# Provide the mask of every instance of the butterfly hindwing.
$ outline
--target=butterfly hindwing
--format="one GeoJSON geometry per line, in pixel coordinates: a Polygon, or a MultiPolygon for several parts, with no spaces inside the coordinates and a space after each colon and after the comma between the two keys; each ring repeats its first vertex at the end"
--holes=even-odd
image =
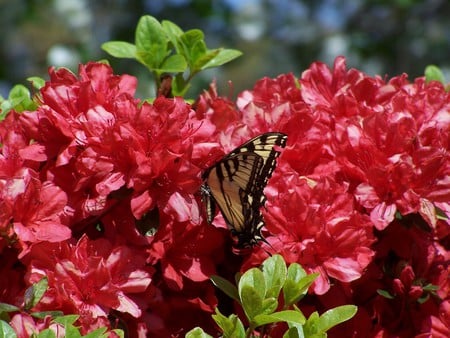
{"type": "Polygon", "coordinates": [[[260,171],[263,161],[258,155],[245,153],[241,153],[222,160],[210,169],[206,180],[207,188],[213,200],[209,199],[207,206],[208,221],[211,222],[214,214],[208,213],[208,204],[211,205],[217,204],[228,225],[232,225],[236,229],[241,229],[244,227],[246,212],[245,207],[248,203],[246,200],[257,176],[258,171],[260,171]]]}
{"type": "Polygon", "coordinates": [[[246,247],[255,245],[258,241],[263,239],[260,232],[265,223],[259,208],[264,205],[265,199],[263,191],[276,165],[276,159],[280,153],[274,146],[285,147],[287,136],[281,133],[269,132],[258,136],[248,141],[225,156],[203,174],[204,183],[202,190],[206,208],[207,219],[210,224],[215,216],[215,205],[218,206],[227,224],[238,240],[237,247],[246,247]]]}

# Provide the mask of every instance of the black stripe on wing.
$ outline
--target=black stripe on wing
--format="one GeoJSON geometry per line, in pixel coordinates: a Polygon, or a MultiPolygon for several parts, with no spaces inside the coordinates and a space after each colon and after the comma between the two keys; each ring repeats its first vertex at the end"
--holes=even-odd
{"type": "Polygon", "coordinates": [[[282,133],[270,132],[258,136],[244,143],[225,156],[213,166],[204,172],[203,177],[204,183],[201,189],[206,208],[207,219],[210,224],[215,216],[215,205],[218,206],[227,224],[237,239],[237,247],[250,247],[255,245],[258,241],[262,240],[261,229],[265,224],[260,209],[266,200],[263,191],[276,166],[276,159],[281,152],[274,147],[284,148],[288,137],[282,133]]]}

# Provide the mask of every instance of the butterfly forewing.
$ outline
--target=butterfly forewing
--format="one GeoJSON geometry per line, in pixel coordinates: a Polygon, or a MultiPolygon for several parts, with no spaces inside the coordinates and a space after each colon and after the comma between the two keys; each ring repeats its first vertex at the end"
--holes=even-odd
{"type": "Polygon", "coordinates": [[[260,135],[248,141],[228,154],[215,165],[208,169],[203,175],[204,183],[202,190],[205,202],[208,222],[211,223],[214,216],[214,203],[218,206],[226,222],[238,239],[238,246],[242,247],[255,245],[262,237],[260,233],[264,223],[260,208],[264,205],[265,199],[263,191],[276,165],[276,159],[280,153],[274,146],[285,147],[288,136],[281,133],[272,132],[260,135]]]}
{"type": "Polygon", "coordinates": [[[258,136],[248,141],[231,152],[228,156],[232,156],[239,153],[246,152],[251,152],[262,157],[263,161],[263,165],[258,175],[257,185],[263,190],[276,166],[276,158],[279,156],[280,152],[273,147],[277,146],[284,149],[288,137],[284,134],[276,132],[270,132],[258,136]]]}

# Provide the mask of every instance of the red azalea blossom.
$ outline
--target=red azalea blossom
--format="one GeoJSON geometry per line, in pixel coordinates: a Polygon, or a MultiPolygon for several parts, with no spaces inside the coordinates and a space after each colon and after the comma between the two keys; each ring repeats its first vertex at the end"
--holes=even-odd
{"type": "Polygon", "coordinates": [[[174,222],[169,222],[159,229],[156,235],[149,251],[149,260],[152,265],[159,261],[161,265],[162,274],[168,287],[175,290],[183,290],[184,278],[198,282],[202,282],[209,279],[210,276],[216,273],[215,266],[223,260],[221,250],[224,239],[222,233],[216,228],[209,226],[191,226],[193,225],[174,222]]]}
{"type": "Polygon", "coordinates": [[[151,281],[150,273],[144,268],[145,258],[136,251],[126,247],[120,246],[115,247],[105,240],[91,241],[84,235],[75,246],[64,241],[57,245],[35,245],[30,254],[30,269],[26,280],[31,284],[38,281],[44,276],[48,277],[49,288],[42,301],[38,306],[38,310],[48,310],[56,307],[67,313],[79,313],[81,316],[79,320],[83,328],[87,331],[97,327],[104,326],[108,315],[113,309],[121,313],[127,313],[136,318],[141,317],[142,311],[133,299],[133,294],[141,293],[145,291],[151,281]]]}
{"type": "Polygon", "coordinates": [[[1,199],[0,204],[2,208],[1,220],[2,228],[2,232],[7,233],[10,241],[18,241],[17,245],[22,251],[20,256],[25,255],[29,249],[29,245],[45,241],[54,242],[59,242],[68,239],[71,235],[71,231],[64,223],[65,214],[64,209],[66,207],[67,199],[66,194],[58,187],[48,181],[42,182],[37,179],[37,173],[29,169],[24,169],[15,173],[15,177],[0,181],[1,193],[1,199]]]}
{"type": "Polygon", "coordinates": [[[309,187],[306,180],[292,179],[287,180],[285,175],[277,175],[272,181],[272,187],[276,187],[278,191],[278,198],[269,199],[266,215],[267,228],[274,237],[269,237],[268,240],[274,250],[284,256],[285,260],[290,263],[297,262],[310,272],[320,272],[320,276],[314,284],[314,291],[318,294],[324,294],[330,287],[330,277],[346,283],[360,278],[364,270],[370,262],[374,253],[370,247],[374,240],[371,227],[368,218],[354,211],[352,198],[343,188],[330,181],[313,183],[314,187],[309,187]]]}
{"type": "MultiPolygon", "coordinates": [[[[446,337],[450,336],[449,297],[450,189],[449,130],[450,95],[440,83],[419,78],[411,83],[405,74],[386,81],[346,67],[344,57],[337,58],[333,68],[315,62],[297,79],[292,73],[259,80],[252,89],[239,94],[236,102],[218,94],[214,84],[191,106],[181,98],[157,97],[151,104],[135,99],[136,77],[114,75],[110,66],[96,62],[80,66],[78,76],[64,69],[50,69],[50,79],[40,91],[37,111],[9,113],[0,125],[0,250],[8,280],[0,281],[0,300],[20,307],[9,322],[22,338],[52,326],[48,317],[36,320],[23,309],[25,288],[46,276],[50,287],[33,311],[59,310],[67,314],[78,314],[83,333],[102,326],[110,328],[126,326],[131,337],[183,336],[189,329],[199,325],[213,335],[218,331],[210,316],[223,299],[208,280],[213,273],[231,279],[235,272],[260,264],[269,252],[282,254],[288,263],[298,262],[309,272],[320,272],[302,308],[305,314],[345,304],[357,304],[357,317],[329,331],[329,337],[446,337]],[[267,226],[262,230],[268,243],[254,248],[250,257],[233,257],[228,233],[219,214],[211,225],[206,224],[199,194],[202,172],[223,156],[252,137],[269,130],[288,134],[288,144],[277,161],[277,167],[265,190],[267,202],[261,210],[267,226]]],[[[265,332],[278,338],[280,325],[265,332]]]]}

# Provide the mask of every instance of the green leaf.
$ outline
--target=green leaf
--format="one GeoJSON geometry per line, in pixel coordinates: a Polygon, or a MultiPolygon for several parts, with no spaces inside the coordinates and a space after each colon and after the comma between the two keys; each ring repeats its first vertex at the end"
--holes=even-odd
{"type": "Polygon", "coordinates": [[[302,325],[306,322],[306,319],[301,312],[292,310],[284,310],[286,311],[281,311],[270,314],[263,314],[255,316],[254,323],[258,326],[266,325],[271,323],[282,322],[294,323],[302,325]]]}
{"type": "MultiPolygon", "coordinates": [[[[118,334],[119,338],[124,338],[125,336],[124,331],[120,329],[115,329],[110,331],[114,332],[117,336],[118,334]]],[[[109,335],[106,337],[105,338],[109,337],[109,335]]]]}
{"type": "Polygon", "coordinates": [[[103,337],[108,336],[110,335],[105,335],[106,331],[107,333],[107,329],[106,327],[102,327],[90,332],[83,336],[83,338],[90,338],[103,337]]]}
{"type": "Polygon", "coordinates": [[[184,79],[183,74],[183,73],[179,73],[173,78],[172,85],[172,92],[173,96],[179,96],[183,97],[187,91],[190,87],[190,84],[184,79]]]}
{"type": "Polygon", "coordinates": [[[210,60],[210,61],[203,65],[202,70],[206,69],[220,66],[233,60],[237,58],[243,54],[241,51],[233,49],[220,49],[216,56],[210,60]]]}
{"type": "Polygon", "coordinates": [[[252,321],[255,316],[262,313],[262,305],[263,299],[260,294],[258,290],[252,286],[245,285],[247,286],[240,287],[239,292],[243,309],[249,321],[252,321]]]}
{"type": "Polygon", "coordinates": [[[163,73],[177,73],[184,72],[187,68],[187,64],[185,59],[184,56],[177,54],[170,56],[166,59],[158,70],[159,71],[163,73]]]}
{"type": "Polygon", "coordinates": [[[242,300],[241,290],[245,287],[250,287],[254,289],[257,293],[261,299],[265,298],[266,290],[266,286],[263,273],[260,269],[256,268],[251,268],[244,273],[240,278],[238,287],[239,293],[242,300]]]}
{"type": "Polygon", "coordinates": [[[295,327],[291,327],[284,333],[283,338],[304,338],[303,331],[298,328],[299,327],[293,326],[295,327]]]}
{"type": "Polygon", "coordinates": [[[62,325],[66,327],[76,322],[76,321],[79,317],[79,315],[66,315],[64,316],[55,318],[53,321],[62,325]]]}
{"type": "Polygon", "coordinates": [[[213,337],[206,333],[200,328],[198,327],[195,328],[186,333],[185,338],[211,338],[213,337]]]}
{"type": "Polygon", "coordinates": [[[190,67],[194,64],[199,55],[201,49],[204,48],[204,52],[206,52],[206,47],[204,41],[204,35],[202,31],[197,29],[193,29],[186,32],[180,36],[178,40],[180,44],[179,47],[180,48],[179,53],[185,56],[186,60],[190,67]]]}
{"type": "Polygon", "coordinates": [[[224,337],[237,338],[245,338],[245,330],[243,324],[237,316],[233,314],[226,318],[216,307],[216,314],[212,316],[218,326],[222,329],[224,337]]]}
{"type": "Polygon", "coordinates": [[[8,99],[1,102],[0,107],[1,112],[0,113],[0,120],[4,119],[4,118],[9,111],[13,109],[18,112],[22,112],[27,110],[31,111],[37,109],[37,104],[31,99],[31,95],[29,89],[23,85],[19,84],[13,87],[10,91],[8,99]]]}
{"type": "Polygon", "coordinates": [[[40,90],[45,85],[45,81],[43,78],[35,76],[31,77],[28,77],[27,79],[35,89],[40,90]]]}
{"type": "Polygon", "coordinates": [[[385,298],[390,299],[394,299],[395,297],[388,292],[390,291],[379,289],[378,288],[377,293],[385,298]]]}
{"type": "Polygon", "coordinates": [[[435,205],[436,212],[435,210],[436,214],[436,218],[439,220],[442,220],[447,221],[448,219],[447,215],[446,215],[445,211],[440,208],[436,206],[435,205]]]}
{"type": "Polygon", "coordinates": [[[215,275],[214,275],[210,277],[210,278],[214,285],[217,287],[227,295],[240,303],[240,301],[239,294],[237,289],[232,283],[225,279],[219,276],[215,275]]]}
{"type": "Polygon", "coordinates": [[[307,275],[304,269],[300,265],[296,263],[292,263],[288,268],[286,281],[285,281],[283,289],[283,294],[286,305],[291,305],[297,302],[306,294],[308,289],[314,281],[318,276],[318,273],[307,275]]]}
{"type": "Polygon", "coordinates": [[[201,329],[202,328],[196,327],[189,331],[185,334],[185,338],[211,338],[213,337],[206,333],[201,329]]]}
{"type": "Polygon", "coordinates": [[[2,320],[0,320],[0,338],[16,338],[17,336],[12,327],[6,322],[2,320]]]}
{"type": "Polygon", "coordinates": [[[316,311],[312,313],[311,314],[304,325],[304,331],[305,337],[310,337],[317,333],[318,332],[319,322],[319,315],[317,311],[316,311]]]}
{"type": "Polygon", "coordinates": [[[278,303],[277,298],[271,297],[269,298],[267,298],[262,301],[261,310],[261,314],[270,314],[274,312],[277,308],[278,307],[278,303]]]}
{"type": "Polygon", "coordinates": [[[318,328],[319,332],[325,332],[337,325],[350,319],[355,315],[357,311],[357,307],[353,305],[344,305],[329,310],[324,313],[320,316],[319,321],[318,328]]]}
{"type": "Polygon", "coordinates": [[[423,286],[423,290],[426,291],[434,293],[434,292],[439,290],[439,286],[437,285],[433,285],[435,284],[428,283],[427,285],[423,286]]]}
{"type": "Polygon", "coordinates": [[[37,338],[56,338],[56,335],[54,331],[50,329],[44,329],[38,333],[37,338]]]}
{"type": "Polygon", "coordinates": [[[433,65],[428,65],[425,70],[425,74],[426,82],[428,83],[431,81],[438,81],[445,85],[445,78],[443,73],[437,66],[433,65]]]}
{"type": "Polygon", "coordinates": [[[254,316],[262,313],[262,303],[265,297],[265,285],[264,276],[261,270],[257,268],[253,268],[246,271],[241,277],[239,281],[238,290],[242,305],[245,313],[250,321],[252,320],[254,316]]]}
{"type": "Polygon", "coordinates": [[[20,311],[20,308],[16,307],[16,306],[5,303],[0,303],[0,313],[6,313],[20,311]]]}
{"type": "Polygon", "coordinates": [[[161,23],[162,27],[164,30],[168,38],[172,45],[177,51],[178,53],[182,53],[178,50],[180,46],[179,41],[179,37],[184,33],[182,29],[174,23],[170,21],[164,20],[161,23]]]}
{"type": "Polygon", "coordinates": [[[206,44],[205,47],[204,45],[205,49],[202,53],[200,48],[198,48],[201,44],[199,42],[198,46],[196,46],[199,50],[194,50],[193,53],[193,58],[192,71],[193,73],[197,73],[203,69],[205,69],[204,66],[209,63],[212,59],[214,59],[219,52],[220,50],[217,49],[213,50],[206,50],[206,44]]]}
{"type": "Polygon", "coordinates": [[[109,41],[109,42],[102,43],[101,48],[109,54],[115,57],[120,58],[132,58],[132,59],[136,58],[136,46],[133,44],[127,42],[121,41],[109,41]]]}
{"type": "Polygon", "coordinates": [[[37,305],[46,291],[47,291],[48,285],[48,281],[46,277],[44,277],[38,282],[29,287],[25,292],[24,300],[25,304],[25,309],[30,309],[37,305]]]}
{"type": "Polygon", "coordinates": [[[284,259],[279,255],[275,255],[265,260],[262,265],[262,270],[266,286],[266,297],[275,297],[277,300],[281,289],[286,281],[287,269],[284,259]]]}
{"type": "Polygon", "coordinates": [[[49,316],[53,318],[59,317],[64,315],[65,314],[61,311],[44,311],[40,312],[35,312],[31,313],[31,316],[37,318],[42,319],[46,317],[47,316],[49,316]]]}
{"type": "Polygon", "coordinates": [[[80,332],[79,328],[76,327],[72,325],[69,325],[65,326],[65,337],[70,338],[81,338],[82,336],[80,332]]]}
{"type": "Polygon", "coordinates": [[[135,40],[136,48],[136,58],[151,70],[159,69],[163,62],[170,52],[168,49],[168,39],[161,25],[154,17],[146,15],[139,20],[136,30],[135,40]]]}

